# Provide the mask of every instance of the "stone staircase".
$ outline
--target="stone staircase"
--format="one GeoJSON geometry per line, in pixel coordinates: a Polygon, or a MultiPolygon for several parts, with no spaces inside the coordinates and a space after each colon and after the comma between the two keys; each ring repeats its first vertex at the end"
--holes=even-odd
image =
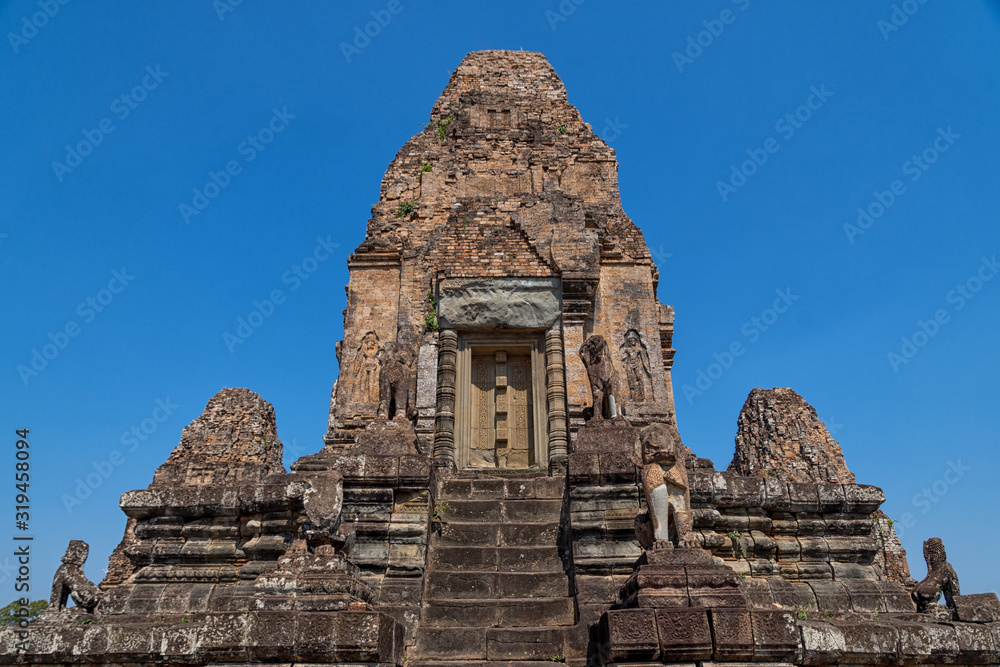
{"type": "Polygon", "coordinates": [[[476,665],[511,665],[552,664],[551,658],[563,658],[576,617],[570,579],[560,554],[560,525],[566,478],[516,476],[504,478],[497,476],[447,479],[438,483],[434,524],[430,542],[420,623],[408,666],[446,667],[476,665]]]}

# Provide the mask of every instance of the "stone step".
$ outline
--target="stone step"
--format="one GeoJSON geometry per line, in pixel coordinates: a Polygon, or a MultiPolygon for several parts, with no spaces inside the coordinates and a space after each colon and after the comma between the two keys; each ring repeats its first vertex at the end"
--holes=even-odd
{"type": "Polygon", "coordinates": [[[531,521],[536,522],[559,522],[562,509],[562,499],[508,499],[504,500],[488,499],[446,499],[438,498],[434,517],[445,523],[455,521],[466,522],[507,523],[531,521]]]}
{"type": "Polygon", "coordinates": [[[559,522],[545,522],[527,521],[515,523],[505,523],[478,521],[450,521],[442,523],[439,531],[432,536],[432,544],[455,546],[548,546],[557,544],[559,528],[559,522]]]}
{"type": "Polygon", "coordinates": [[[562,656],[552,656],[548,659],[542,660],[461,660],[457,661],[447,660],[410,660],[406,662],[407,667],[553,667],[558,664],[567,664],[575,667],[577,665],[586,666],[586,659],[568,660],[564,662],[557,660],[551,660],[562,656]]]}
{"type": "Polygon", "coordinates": [[[498,500],[509,499],[562,499],[565,491],[565,479],[560,477],[526,477],[513,476],[503,479],[496,478],[448,479],[440,483],[438,497],[439,501],[467,499],[471,500],[480,499],[498,500]]]}
{"type": "Polygon", "coordinates": [[[465,600],[443,599],[425,599],[421,615],[421,627],[492,628],[518,628],[572,626],[575,619],[574,601],[571,597],[555,598],[522,598],[465,600]]]}
{"type": "Polygon", "coordinates": [[[469,599],[547,598],[570,596],[569,579],[564,570],[536,572],[438,571],[429,571],[426,575],[425,594],[428,598],[460,600],[469,599]]]}
{"type": "Polygon", "coordinates": [[[562,569],[558,546],[479,547],[432,545],[428,554],[428,571],[535,572],[544,572],[562,569]]]}
{"type": "Polygon", "coordinates": [[[566,654],[566,639],[572,632],[571,628],[463,628],[459,627],[439,628],[420,627],[417,632],[417,639],[410,665],[438,665],[442,667],[456,665],[503,665],[507,667],[526,667],[534,661],[554,663],[550,658],[560,658],[566,654]],[[530,661],[525,664],[518,661],[530,661]],[[450,663],[440,661],[456,661],[450,663]]]}

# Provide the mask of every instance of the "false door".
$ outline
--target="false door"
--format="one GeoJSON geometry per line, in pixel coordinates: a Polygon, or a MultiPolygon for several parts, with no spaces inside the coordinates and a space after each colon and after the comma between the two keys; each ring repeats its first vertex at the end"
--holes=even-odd
{"type": "Polygon", "coordinates": [[[535,464],[531,366],[531,356],[522,354],[509,354],[503,349],[487,354],[473,354],[471,372],[471,434],[469,456],[469,467],[508,468],[528,468],[535,464]]]}

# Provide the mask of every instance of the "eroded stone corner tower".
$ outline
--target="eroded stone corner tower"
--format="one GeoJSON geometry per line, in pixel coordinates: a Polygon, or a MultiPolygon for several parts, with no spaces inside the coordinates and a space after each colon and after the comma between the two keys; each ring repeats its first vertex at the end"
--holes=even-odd
{"type": "Polygon", "coordinates": [[[416,406],[421,447],[439,463],[456,469],[533,468],[544,470],[567,456],[569,438],[583,423],[583,410],[590,405],[586,371],[577,352],[586,338],[601,334],[619,371],[625,412],[634,424],[673,421],[671,377],[673,309],[657,301],[658,273],[640,231],[621,208],[615,155],[569,102],[562,82],[542,54],[507,50],[470,53],[457,68],[432,111],[429,125],[405,144],[387,170],[365,240],[349,258],[350,276],[343,340],[338,346],[340,373],[331,402],[328,445],[348,445],[378,412],[380,349],[392,341],[413,359],[412,405],[416,406]]]}

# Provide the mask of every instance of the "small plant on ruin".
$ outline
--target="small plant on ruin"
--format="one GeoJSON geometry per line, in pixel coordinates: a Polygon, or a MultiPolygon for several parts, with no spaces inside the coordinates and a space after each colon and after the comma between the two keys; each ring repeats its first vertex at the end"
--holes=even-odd
{"type": "Polygon", "coordinates": [[[445,503],[437,502],[434,509],[432,516],[433,520],[440,523],[444,523],[443,514],[444,510],[450,509],[450,506],[445,503]]]}
{"type": "Polygon", "coordinates": [[[557,663],[566,664],[566,659],[560,656],[551,656],[548,661],[557,663]]]}
{"type": "Polygon", "coordinates": [[[437,136],[440,143],[444,143],[446,136],[446,132],[447,128],[454,119],[454,117],[450,116],[443,119],[437,121],[436,125],[437,127],[437,136]]]}
{"type": "Polygon", "coordinates": [[[426,328],[428,331],[435,332],[440,330],[440,326],[438,322],[437,302],[434,298],[433,290],[431,289],[428,293],[429,310],[425,315],[424,319],[426,328]]]}
{"type": "Polygon", "coordinates": [[[738,531],[734,530],[728,532],[727,535],[730,539],[732,543],[732,552],[734,557],[741,558],[747,560],[745,548],[742,538],[740,536],[738,531]]]}
{"type": "Polygon", "coordinates": [[[431,172],[433,168],[431,164],[427,163],[423,163],[420,170],[422,173],[425,172],[431,172]]]}
{"type": "Polygon", "coordinates": [[[401,218],[410,215],[414,211],[415,207],[413,203],[407,201],[403,201],[399,203],[395,216],[401,218]]]}
{"type": "Polygon", "coordinates": [[[807,620],[808,616],[806,611],[805,610],[800,608],[796,613],[796,617],[800,620],[807,620]]]}
{"type": "Polygon", "coordinates": [[[887,523],[889,528],[892,528],[894,524],[894,522],[891,518],[887,518],[887,523]]]}
{"type": "Polygon", "coordinates": [[[190,622],[190,618],[189,617],[185,617],[180,621],[183,623],[188,623],[190,622]]]}
{"type": "Polygon", "coordinates": [[[263,436],[256,440],[255,439],[255,443],[265,452],[269,450],[274,443],[268,438],[263,436]]]}
{"type": "Polygon", "coordinates": [[[745,580],[746,578],[746,573],[744,572],[739,572],[738,575],[741,580],[745,580]]]}
{"type": "Polygon", "coordinates": [[[567,130],[567,126],[564,124],[558,124],[556,130],[561,134],[566,134],[567,130]]]}

